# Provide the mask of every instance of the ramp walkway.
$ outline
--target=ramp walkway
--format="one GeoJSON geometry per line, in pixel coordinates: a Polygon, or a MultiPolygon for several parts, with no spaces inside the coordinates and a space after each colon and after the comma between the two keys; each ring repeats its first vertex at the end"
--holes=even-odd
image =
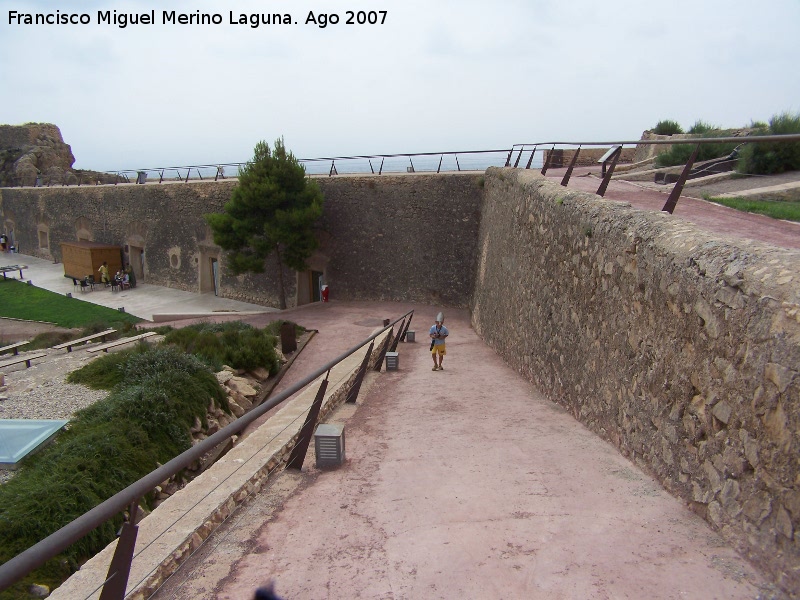
{"type": "MultiPolygon", "coordinates": [[[[311,448],[302,472],[282,472],[256,497],[238,511],[166,583],[153,598],[251,598],[255,588],[273,579],[282,598],[691,598],[754,598],[771,590],[762,577],[695,514],[661,488],[659,484],[511,370],[470,328],[467,311],[447,309],[444,321],[451,331],[443,371],[432,372],[426,332],[439,308],[399,303],[329,303],[286,311],[280,316],[320,331],[292,367],[296,378],[369,334],[379,321],[415,308],[416,342],[399,344],[399,370],[370,374],[355,407],[345,405],[327,421],[345,425],[346,463],[336,469],[317,469],[311,448]]],[[[264,324],[271,315],[246,318],[252,324],[264,324]]]]}

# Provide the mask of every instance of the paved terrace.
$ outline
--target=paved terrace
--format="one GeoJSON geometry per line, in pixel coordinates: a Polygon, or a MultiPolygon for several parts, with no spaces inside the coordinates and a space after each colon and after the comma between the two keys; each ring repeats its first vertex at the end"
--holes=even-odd
{"type": "MultiPolygon", "coordinates": [[[[416,309],[411,328],[417,332],[417,342],[399,344],[400,370],[370,375],[355,408],[345,405],[327,421],[345,424],[347,462],[336,470],[317,470],[310,451],[302,473],[283,472],[260,495],[240,509],[162,589],[155,598],[247,599],[257,586],[273,579],[282,598],[355,598],[756,598],[766,587],[763,579],[697,516],[649,477],[509,368],[473,333],[467,311],[447,309],[444,316],[451,332],[444,372],[433,372],[425,332],[440,308],[399,303],[333,302],[286,311],[282,316],[320,331],[292,368],[295,379],[368,335],[379,321],[416,309]]],[[[271,314],[246,319],[259,326],[271,318],[271,314]]]]}

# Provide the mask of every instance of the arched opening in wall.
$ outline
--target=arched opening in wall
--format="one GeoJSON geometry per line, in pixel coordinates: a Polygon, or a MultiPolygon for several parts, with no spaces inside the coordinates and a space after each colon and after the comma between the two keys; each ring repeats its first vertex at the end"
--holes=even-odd
{"type": "Polygon", "coordinates": [[[144,249],[139,246],[135,246],[128,244],[128,261],[135,275],[137,282],[144,281],[144,249]]]}
{"type": "Polygon", "coordinates": [[[219,260],[219,251],[215,249],[201,247],[199,255],[198,266],[199,291],[202,293],[212,292],[217,296],[220,292],[220,274],[221,266],[219,260]]]}
{"type": "Polygon", "coordinates": [[[323,284],[325,284],[325,268],[329,259],[318,254],[313,256],[308,262],[309,270],[297,273],[297,292],[296,305],[298,306],[314,302],[319,302],[321,299],[321,289],[323,284]]]}
{"type": "Polygon", "coordinates": [[[75,226],[77,241],[82,242],[93,241],[92,225],[90,220],[85,217],[80,217],[75,221],[75,226]]]}
{"type": "Polygon", "coordinates": [[[39,249],[49,254],[49,227],[40,224],[38,228],[38,241],[39,249]]]}
{"type": "Polygon", "coordinates": [[[13,247],[17,252],[19,251],[17,242],[15,238],[15,222],[11,219],[7,218],[4,222],[3,229],[2,233],[5,233],[7,237],[7,246],[9,249],[13,247]]]}

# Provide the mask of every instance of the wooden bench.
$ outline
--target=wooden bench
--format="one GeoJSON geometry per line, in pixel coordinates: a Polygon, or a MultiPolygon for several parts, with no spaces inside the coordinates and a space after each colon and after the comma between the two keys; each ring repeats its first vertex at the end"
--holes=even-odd
{"type": "Polygon", "coordinates": [[[53,346],[55,350],[66,348],[68,352],[72,352],[72,347],[79,344],[101,338],[101,341],[105,342],[106,336],[116,332],[116,329],[107,329],[109,330],[94,334],[53,346]]]}
{"type": "Polygon", "coordinates": [[[6,273],[15,271],[19,271],[19,279],[22,280],[23,278],[23,269],[29,268],[25,265],[9,265],[11,266],[0,267],[0,273],[2,271],[3,279],[7,279],[6,273]]]}
{"type": "Polygon", "coordinates": [[[25,362],[26,368],[30,368],[32,360],[40,358],[47,356],[47,353],[40,353],[24,356],[18,356],[14,359],[0,362],[0,369],[17,364],[25,362]]]}
{"type": "Polygon", "coordinates": [[[18,355],[18,348],[29,343],[31,341],[23,341],[2,347],[0,347],[0,354],[12,349],[15,356],[18,355]]]}
{"type": "Polygon", "coordinates": [[[123,338],[93,348],[87,349],[87,352],[92,353],[101,351],[106,352],[111,348],[147,338],[153,336],[158,335],[158,333],[154,331],[149,331],[135,336],[123,338]]]}

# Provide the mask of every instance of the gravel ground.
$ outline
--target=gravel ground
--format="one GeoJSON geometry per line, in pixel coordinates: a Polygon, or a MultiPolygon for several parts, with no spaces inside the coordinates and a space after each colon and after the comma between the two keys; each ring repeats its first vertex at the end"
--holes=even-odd
{"type": "MultiPolygon", "coordinates": [[[[92,390],[82,385],[66,383],[66,377],[70,372],[80,368],[96,357],[88,354],[83,346],[75,348],[70,354],[63,350],[45,350],[48,356],[33,361],[30,368],[25,368],[24,364],[12,366],[4,370],[4,388],[0,386],[0,415],[0,419],[70,419],[77,411],[105,398],[108,392],[103,390],[92,390]]],[[[12,473],[0,470],[0,483],[7,481],[12,473]]],[[[41,324],[31,324],[37,329],[37,333],[41,331],[41,324]]],[[[34,352],[20,352],[21,357],[34,352]]],[[[5,354],[2,360],[8,358],[5,354]]]]}

